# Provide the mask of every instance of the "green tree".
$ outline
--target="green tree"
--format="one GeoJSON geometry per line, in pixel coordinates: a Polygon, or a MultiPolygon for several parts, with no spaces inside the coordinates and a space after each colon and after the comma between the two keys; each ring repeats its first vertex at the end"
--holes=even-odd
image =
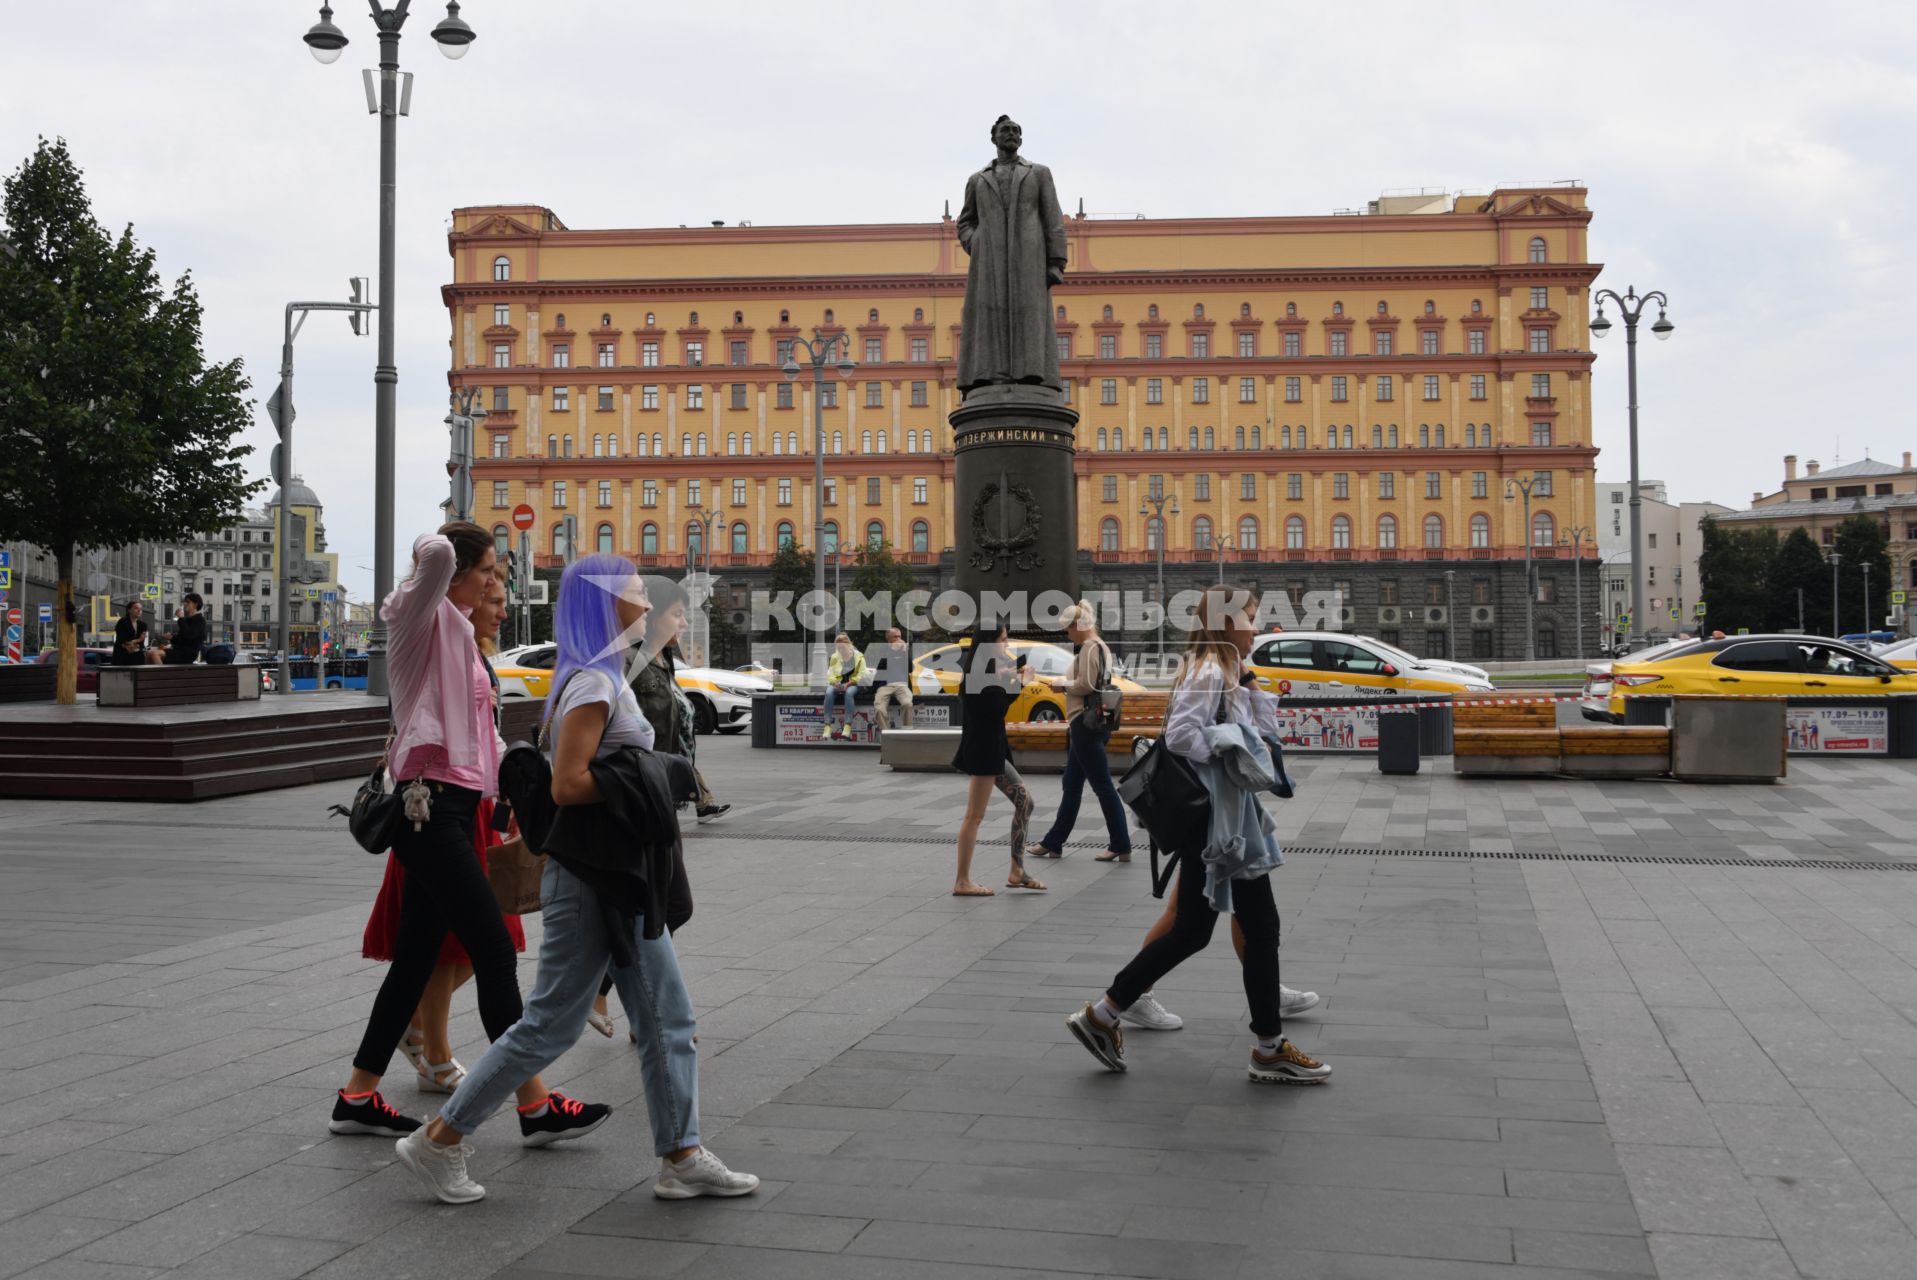
{"type": "Polygon", "coordinates": [[[1782,540],[1772,566],[1769,592],[1771,604],[1767,627],[1774,631],[1802,629],[1812,634],[1827,634],[1830,619],[1828,568],[1822,552],[1806,531],[1798,527],[1782,540]]]}
{"type": "Polygon", "coordinates": [[[807,634],[797,617],[799,600],[813,590],[815,560],[812,552],[799,548],[795,543],[785,543],[771,561],[766,589],[771,602],[776,603],[781,595],[787,595],[786,611],[793,619],[790,626],[781,626],[775,609],[768,618],[762,633],[750,636],[754,642],[788,643],[805,640],[807,634]]]}
{"type": "Polygon", "coordinates": [[[861,546],[856,553],[857,564],[849,588],[873,599],[890,599],[890,611],[885,619],[860,619],[861,626],[849,632],[855,644],[862,650],[883,640],[887,629],[894,623],[898,598],[919,586],[914,568],[894,558],[889,542],[882,541],[861,546]]]}
{"type": "MultiPolygon", "coordinates": [[[[1773,609],[1768,584],[1777,551],[1775,531],[1729,528],[1707,517],[1701,525],[1703,543],[1699,558],[1699,598],[1707,602],[1707,627],[1731,632],[1740,626],[1760,630],[1768,624],[1773,609]]],[[[1695,629],[1687,618],[1676,625],[1679,630],[1695,629]]]]}
{"type": "Polygon", "coordinates": [[[1833,548],[1839,558],[1839,600],[1841,612],[1830,633],[1876,630],[1888,611],[1888,592],[1893,586],[1888,548],[1888,531],[1878,516],[1860,512],[1847,518],[1836,530],[1833,548]],[[1866,613],[1866,579],[1869,587],[1869,617],[1866,613]]]}
{"type": "Polygon", "coordinates": [[[63,141],[40,140],[35,152],[5,181],[0,213],[6,228],[0,260],[0,540],[27,540],[50,549],[58,563],[58,701],[75,701],[74,559],[77,547],[114,548],[145,540],[178,540],[230,526],[261,483],[246,481],[241,461],[251,450],[233,442],[251,415],[240,360],[208,366],[201,351],[201,306],[188,275],[166,292],[155,268],[155,254],[136,243],[130,225],[116,239],[94,218],[81,176],[63,141]]]}

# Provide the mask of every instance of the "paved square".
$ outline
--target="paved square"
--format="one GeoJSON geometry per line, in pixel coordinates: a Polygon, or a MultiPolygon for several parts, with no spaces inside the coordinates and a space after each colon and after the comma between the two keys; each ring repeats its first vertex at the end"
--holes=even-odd
{"type": "MultiPolygon", "coordinates": [[[[657,1202],[637,1066],[625,1041],[588,1035],[548,1078],[619,1109],[604,1130],[573,1146],[528,1152],[498,1119],[476,1135],[485,1202],[454,1208],[425,1199],[382,1140],[328,1136],[324,1120],[382,973],[358,949],[380,868],[320,815],[348,783],[186,807],[0,802],[0,1065],[0,1276],[143,1277],[1170,1277],[1911,1277],[1917,1244],[1917,871],[1820,869],[1819,860],[1917,866],[1917,766],[1887,761],[1793,762],[1790,782],[1774,788],[1462,781],[1440,770],[1391,780],[1359,760],[1299,758],[1300,797],[1274,807],[1293,853],[1278,880],[1286,981],[1326,997],[1287,1031],[1337,1072],[1326,1088],[1283,1091],[1245,1081],[1245,1002],[1224,934],[1158,989],[1186,1029],[1129,1037],[1130,1074],[1106,1075],[1065,1032],[1062,1016],[1106,984],[1157,914],[1144,867],[1093,864],[1094,826],[1063,862],[1037,867],[1051,893],[959,901],[948,896],[961,788],[955,776],[884,774],[869,751],[753,751],[740,739],[705,740],[702,765],[736,809],[687,837],[698,912],[677,940],[700,1013],[703,1132],[717,1152],[767,1180],[760,1196],[735,1202],[657,1202]]],[[[463,1060],[476,1061],[484,1041],[465,992],[453,1027],[463,1060]]],[[[1003,856],[1003,811],[992,812],[979,872],[989,883],[1003,856]]],[[[415,1115],[435,1105],[395,1073],[388,1096],[415,1115]]],[[[1040,821],[1050,814],[1056,780],[1039,776],[1040,821]]]]}

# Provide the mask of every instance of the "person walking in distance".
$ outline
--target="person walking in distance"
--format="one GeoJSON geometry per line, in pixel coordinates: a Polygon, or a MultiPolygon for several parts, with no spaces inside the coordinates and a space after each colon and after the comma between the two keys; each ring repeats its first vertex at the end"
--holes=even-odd
{"type": "Polygon", "coordinates": [[[892,727],[890,713],[894,706],[899,708],[902,728],[913,727],[914,701],[911,685],[911,651],[899,627],[891,627],[887,633],[885,647],[880,651],[874,681],[876,691],[873,704],[873,715],[880,734],[892,727]]]}
{"type": "Polygon", "coordinates": [[[111,665],[144,665],[148,660],[147,651],[151,628],[143,617],[143,603],[138,599],[129,599],[124,606],[123,615],[116,623],[115,640],[111,657],[111,665]]]}
{"type": "Polygon", "coordinates": [[[543,734],[551,757],[551,798],[558,812],[543,843],[549,857],[541,887],[543,932],[537,982],[523,1018],[498,1037],[430,1126],[403,1137],[395,1148],[401,1162],[445,1203],[475,1202],[486,1193],[467,1173],[468,1138],[525,1078],[556,1060],[582,1035],[597,986],[609,963],[634,1031],[655,1154],[662,1159],[653,1194],[663,1199],[744,1195],[758,1189],[757,1177],[732,1171],[700,1142],[694,1012],[665,920],[672,845],[678,841],[674,793],[692,785],[685,761],[652,753],[653,731],[638,707],[621,665],[650,605],[641,580],[629,560],[598,553],[575,560],[562,577],[553,619],[558,653],[543,734]]]}
{"type": "Polygon", "coordinates": [[[1108,836],[1107,849],[1095,860],[1130,862],[1131,844],[1124,811],[1111,778],[1107,753],[1113,727],[1099,723],[1099,692],[1110,685],[1113,666],[1110,650],[1096,633],[1096,609],[1086,600],[1065,609],[1060,622],[1077,649],[1066,678],[1050,682],[1065,694],[1068,721],[1066,760],[1062,778],[1059,807],[1049,831],[1025,852],[1032,857],[1060,858],[1077,819],[1085,785],[1089,784],[1100,805],[1108,836]]]}
{"type": "MultiPolygon", "coordinates": [[[[406,798],[407,816],[400,823],[393,850],[406,874],[391,964],[375,999],[348,1081],[337,1094],[329,1129],[334,1133],[401,1137],[420,1129],[420,1122],[394,1111],[378,1092],[379,1084],[430,982],[448,932],[458,939],[473,965],[479,1014],[489,1039],[496,1039],[518,1022],[522,1010],[513,943],[475,851],[476,816],[481,799],[495,792],[498,760],[504,748],[492,719],[492,683],[468,618],[494,584],[496,560],[492,535],[468,522],[451,522],[415,541],[412,573],[384,600],[380,614],[389,627],[388,665],[394,732],[387,759],[389,770],[406,798]]],[[[588,1108],[523,1077],[519,1089],[523,1134],[539,1145],[593,1125],[588,1108]]]]}
{"type": "Polygon", "coordinates": [[[1171,693],[1161,748],[1181,757],[1201,779],[1209,798],[1207,822],[1172,850],[1177,863],[1177,899],[1171,928],[1146,944],[1101,996],[1067,1018],[1069,1030],[1109,1071],[1126,1071],[1120,1016],[1177,965],[1206,948],[1221,912],[1233,913],[1243,933],[1242,971],[1254,1038],[1247,1075],[1256,1082],[1314,1084],[1328,1079],[1332,1069],[1303,1053],[1283,1036],[1279,972],[1279,924],[1269,872],[1283,861],[1258,794],[1272,782],[1249,702],[1237,682],[1254,636],[1255,603],[1243,591],[1209,588],[1171,693]]]}
{"type": "Polygon", "coordinates": [[[841,739],[849,739],[851,734],[848,721],[853,711],[858,686],[866,674],[865,660],[846,633],[840,632],[836,638],[833,652],[828,660],[826,677],[827,687],[823,708],[824,722],[822,740],[831,740],[836,732],[841,739]],[[837,721],[833,720],[837,706],[837,721]]]}
{"type": "Polygon", "coordinates": [[[1022,685],[1022,658],[1015,658],[1007,645],[1007,627],[981,624],[972,634],[961,654],[961,739],[952,765],[968,777],[967,807],[959,832],[955,896],[992,896],[995,891],[972,880],[971,869],[978,831],[995,786],[1013,805],[1007,887],[1043,891],[1048,887],[1025,871],[1023,856],[1033,799],[1012,761],[1005,728],[1006,711],[1022,685]]]}
{"type": "Polygon", "coordinates": [[[168,665],[185,665],[197,662],[200,658],[208,637],[208,621],[204,614],[202,597],[195,591],[184,594],[171,638],[162,650],[164,663],[168,665]]]}

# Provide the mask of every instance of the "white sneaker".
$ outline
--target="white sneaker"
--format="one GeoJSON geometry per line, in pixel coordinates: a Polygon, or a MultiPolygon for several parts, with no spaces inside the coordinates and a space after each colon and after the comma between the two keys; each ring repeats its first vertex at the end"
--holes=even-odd
{"type": "Polygon", "coordinates": [[[1294,990],[1281,984],[1280,990],[1281,1004],[1281,1016],[1289,1017],[1309,1010],[1317,1006],[1321,999],[1318,993],[1294,990]]]}
{"type": "Polygon", "coordinates": [[[1146,992],[1131,1006],[1119,1014],[1120,1020],[1136,1027],[1157,1030],[1177,1030],[1184,1025],[1181,1017],[1170,1012],[1159,1002],[1151,992],[1146,992]]]}
{"type": "Polygon", "coordinates": [[[685,1199],[703,1196],[734,1197],[752,1193],[760,1186],[760,1179],[754,1175],[731,1171],[715,1154],[702,1147],[679,1163],[662,1157],[660,1173],[653,1186],[655,1196],[667,1199],[685,1199]]]}
{"type": "Polygon", "coordinates": [[[466,1162],[474,1149],[465,1142],[447,1146],[432,1142],[423,1126],[395,1143],[398,1160],[434,1193],[438,1199],[449,1204],[469,1203],[484,1198],[485,1188],[468,1177],[466,1162]]]}

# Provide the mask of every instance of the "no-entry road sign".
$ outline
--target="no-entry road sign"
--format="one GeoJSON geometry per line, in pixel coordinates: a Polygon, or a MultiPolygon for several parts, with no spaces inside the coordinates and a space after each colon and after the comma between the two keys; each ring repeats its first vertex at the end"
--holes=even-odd
{"type": "Polygon", "coordinates": [[[533,526],[537,515],[530,505],[522,503],[515,507],[511,517],[514,528],[521,531],[529,531],[533,526]]]}

